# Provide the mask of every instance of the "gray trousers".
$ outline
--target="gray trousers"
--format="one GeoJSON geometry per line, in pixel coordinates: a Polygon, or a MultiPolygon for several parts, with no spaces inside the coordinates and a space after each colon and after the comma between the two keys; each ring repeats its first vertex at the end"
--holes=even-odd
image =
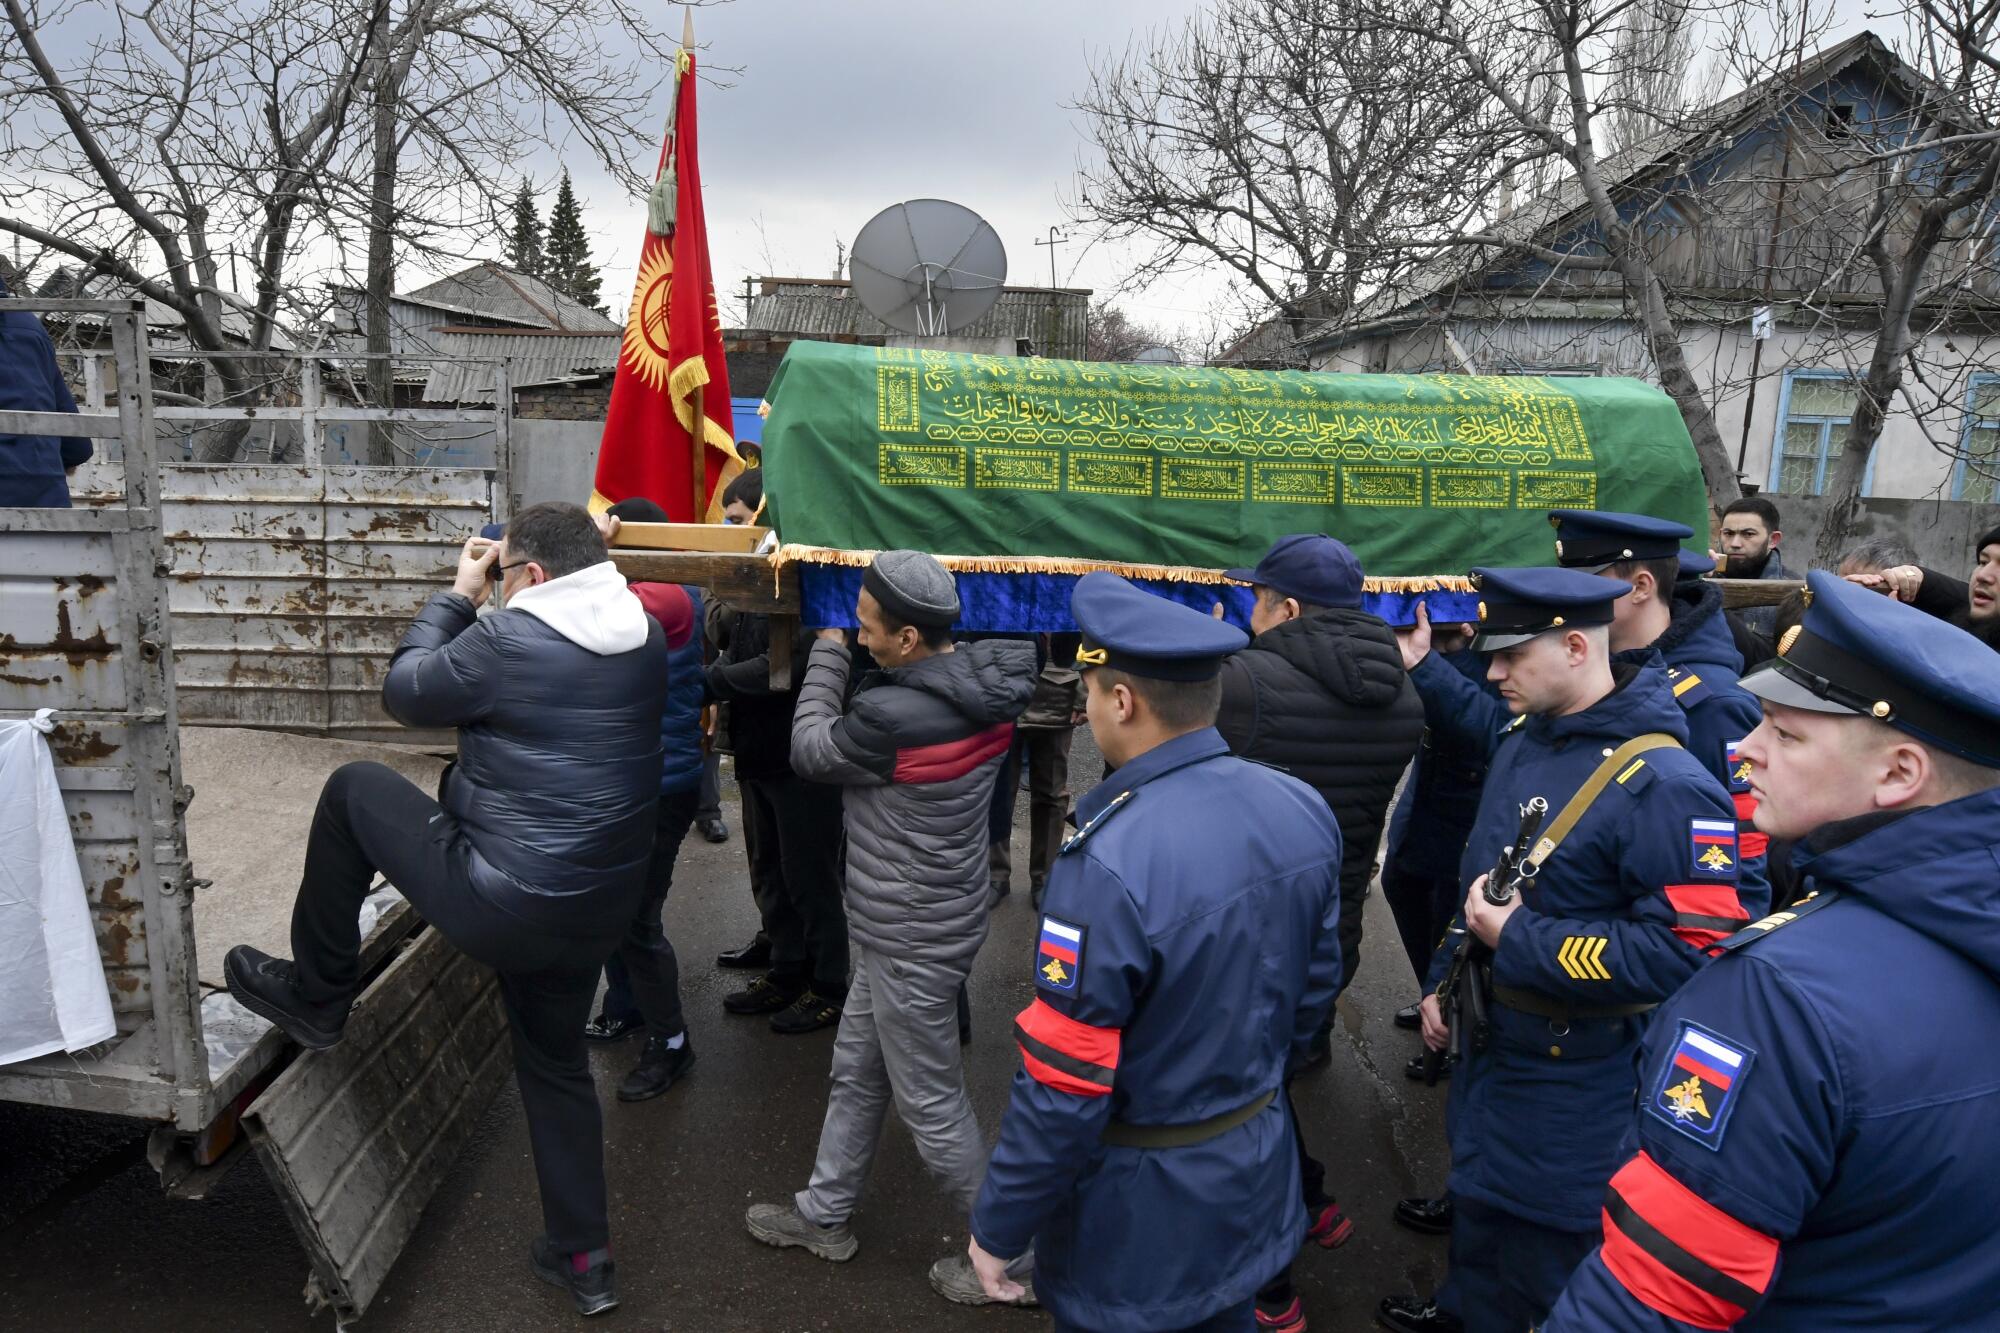
{"type": "Polygon", "coordinates": [[[852,976],[833,1051],[829,1101],[810,1185],[795,1197],[801,1215],[820,1226],[847,1222],[853,1213],[879,1143],[891,1098],[925,1165],[967,1218],[985,1173],[988,1153],[963,1081],[955,997],[971,968],[971,957],[948,963],[918,963],[889,957],[856,941],[851,944],[852,976]]]}

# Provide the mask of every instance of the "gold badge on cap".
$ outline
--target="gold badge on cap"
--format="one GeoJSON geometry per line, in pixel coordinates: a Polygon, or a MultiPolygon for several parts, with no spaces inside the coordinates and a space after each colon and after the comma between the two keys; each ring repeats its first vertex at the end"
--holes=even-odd
{"type": "Polygon", "coordinates": [[[1488,615],[1486,603],[1482,600],[1477,603],[1477,618],[1481,621],[1486,620],[1488,615]]]}
{"type": "Polygon", "coordinates": [[[1893,712],[1893,707],[1888,701],[1878,700],[1871,706],[1871,713],[1878,719],[1888,719],[1893,712]]]}
{"type": "Polygon", "coordinates": [[[1793,625],[1785,631],[1779,642],[1777,652],[1780,657],[1786,656],[1802,632],[1802,625],[1793,625]]]}

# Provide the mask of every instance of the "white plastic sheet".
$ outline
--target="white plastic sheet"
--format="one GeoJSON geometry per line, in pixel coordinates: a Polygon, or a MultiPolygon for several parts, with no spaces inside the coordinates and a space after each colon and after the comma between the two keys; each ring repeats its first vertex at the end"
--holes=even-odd
{"type": "Polygon", "coordinates": [[[115,1023],[81,877],[53,761],[43,735],[53,725],[50,709],[30,721],[0,720],[0,1066],[52,1052],[80,1050],[115,1036],[115,1023]]]}

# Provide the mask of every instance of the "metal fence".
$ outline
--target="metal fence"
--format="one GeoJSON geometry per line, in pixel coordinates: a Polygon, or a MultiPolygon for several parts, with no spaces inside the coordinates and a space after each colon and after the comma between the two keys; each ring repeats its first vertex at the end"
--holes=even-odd
{"type": "MultiPolygon", "coordinates": [[[[51,744],[120,1033],[133,1035],[94,1063],[53,1056],[0,1069],[0,1096],[165,1117],[198,1117],[210,1090],[194,966],[192,879],[179,803],[182,789],[177,738],[157,486],[144,445],[127,452],[120,503],[92,510],[0,509],[0,716],[21,718],[45,707],[61,710],[51,744]]],[[[108,316],[120,365],[140,368],[120,386],[109,423],[129,442],[152,439],[143,324],[136,305],[93,304],[108,316]]],[[[41,413],[0,412],[0,431],[75,430],[75,422],[37,420],[41,413]]]]}

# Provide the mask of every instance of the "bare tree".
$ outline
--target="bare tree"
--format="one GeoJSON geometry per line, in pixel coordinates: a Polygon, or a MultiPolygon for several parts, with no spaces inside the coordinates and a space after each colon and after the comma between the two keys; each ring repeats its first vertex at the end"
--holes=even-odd
{"type": "Polygon", "coordinates": [[[1363,24],[1363,0],[1216,0],[1212,10],[1098,63],[1079,105],[1099,161],[1086,166],[1072,216],[1111,238],[1138,238],[1151,248],[1129,281],[1139,285],[1183,267],[1220,263],[1235,279],[1251,314],[1274,312],[1294,333],[1350,308],[1399,258],[1379,243],[1390,232],[1419,230],[1460,213],[1487,172],[1478,127],[1485,101],[1449,80],[1407,77],[1424,43],[1404,30],[1363,24]]]}
{"type": "Polygon", "coordinates": [[[1136,321],[1123,309],[1102,300],[1092,303],[1089,309],[1085,359],[1093,361],[1130,361],[1149,348],[1172,345],[1172,339],[1154,328],[1136,321]]]}
{"type": "MultiPolygon", "coordinates": [[[[87,273],[107,275],[178,313],[192,347],[212,352],[269,351],[288,292],[286,267],[308,235],[331,215],[322,175],[338,152],[361,72],[347,35],[373,18],[336,0],[265,10],[254,3],[116,6],[109,31],[95,33],[81,56],[59,67],[42,44],[42,28],[20,0],[0,0],[16,45],[0,54],[0,228],[77,262],[87,273]],[[255,274],[255,299],[249,302],[222,287],[224,265],[239,254],[255,274]]],[[[256,357],[223,357],[211,363],[228,401],[252,404],[264,391],[256,357]]],[[[232,456],[242,431],[204,433],[198,446],[204,462],[232,456]]]]}
{"type": "Polygon", "coordinates": [[[1682,120],[1673,100],[1662,93],[1688,76],[1690,33],[1740,11],[1738,0],[1496,0],[1470,11],[1447,0],[1356,0],[1364,22],[1389,28],[1423,44],[1422,77],[1477,89],[1493,110],[1475,121],[1485,138],[1476,156],[1501,166],[1485,179],[1487,207],[1474,211],[1465,225],[1438,236],[1408,235],[1402,243],[1441,252],[1468,252],[1467,270],[1503,259],[1524,265],[1529,282],[1596,273],[1612,275],[1636,322],[1663,390],[1675,400],[1693,441],[1711,503],[1719,509],[1742,492],[1703,385],[1690,366],[1669,289],[1654,267],[1647,198],[1634,198],[1628,184],[1653,138],[1682,120]],[[1525,171],[1550,184],[1517,214],[1503,197],[1516,172],[1525,171]],[[1551,244],[1546,228],[1570,216],[1575,221],[1568,235],[1551,244]],[[1653,127],[1612,161],[1615,141],[1653,127]]]}
{"type": "MultiPolygon", "coordinates": [[[[1971,302],[1990,308],[2000,289],[1996,283],[1992,237],[2000,193],[2000,5],[1993,0],[1916,0],[1908,51],[1917,78],[1904,107],[1842,124],[1823,124],[1822,133],[1838,136],[1831,181],[1857,200],[1850,248],[1822,286],[1836,289],[1857,272],[1868,279],[1878,301],[1864,367],[1856,375],[1855,403],[1839,456],[1826,485],[1827,505],[1814,554],[1815,564],[1832,568],[1848,542],[1870,459],[1899,397],[1920,418],[1927,407],[1906,394],[1906,375],[1918,373],[1915,353],[1931,332],[1949,328],[1971,302]]],[[[1815,290],[1803,302],[1809,309],[1822,292],[1815,290]]],[[[1953,399],[1933,388],[1932,399],[1953,399]]]]}

